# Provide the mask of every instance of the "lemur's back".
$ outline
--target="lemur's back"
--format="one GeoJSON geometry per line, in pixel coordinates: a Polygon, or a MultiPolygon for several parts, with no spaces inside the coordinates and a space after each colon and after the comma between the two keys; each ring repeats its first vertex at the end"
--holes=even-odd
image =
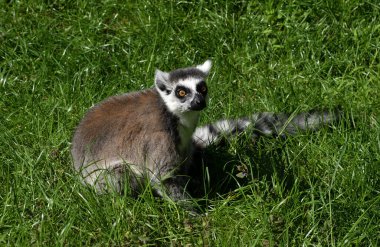
{"type": "Polygon", "coordinates": [[[145,169],[153,171],[156,166],[174,163],[178,163],[176,152],[176,144],[177,134],[172,126],[176,124],[176,118],[167,111],[162,100],[155,88],[140,92],[111,97],[95,106],[88,112],[79,125],[74,135],[72,152],[74,160],[75,168],[83,173],[86,183],[95,184],[93,180],[99,176],[98,170],[107,169],[119,169],[122,165],[131,164],[133,172],[142,173],[145,169]],[[165,161],[165,157],[172,159],[165,161]]]}

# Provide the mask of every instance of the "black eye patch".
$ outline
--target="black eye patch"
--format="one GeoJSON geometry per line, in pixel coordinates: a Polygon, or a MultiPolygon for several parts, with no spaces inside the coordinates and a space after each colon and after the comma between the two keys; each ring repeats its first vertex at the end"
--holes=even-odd
{"type": "Polygon", "coordinates": [[[178,86],[177,88],[176,86],[175,93],[176,97],[180,99],[183,99],[188,96],[192,94],[191,93],[190,89],[183,86],[178,86]]]}
{"type": "Polygon", "coordinates": [[[205,82],[206,81],[203,81],[199,82],[196,86],[196,91],[204,95],[207,94],[208,88],[207,90],[207,86],[205,82]]]}

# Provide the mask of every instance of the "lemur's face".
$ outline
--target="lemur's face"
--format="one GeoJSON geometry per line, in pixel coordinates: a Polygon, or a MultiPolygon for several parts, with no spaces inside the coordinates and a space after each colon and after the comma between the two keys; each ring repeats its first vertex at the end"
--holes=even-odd
{"type": "Polygon", "coordinates": [[[200,111],[206,107],[207,93],[207,87],[204,78],[199,78],[189,77],[191,78],[182,79],[177,82],[173,92],[170,93],[170,101],[178,107],[180,111],[184,112],[185,111],[200,111]]]}
{"type": "Polygon", "coordinates": [[[208,89],[205,81],[211,67],[211,61],[207,60],[204,64],[189,68],[180,69],[167,73],[157,70],[155,80],[156,87],[169,110],[176,115],[179,115],[191,111],[199,111],[205,108],[207,103],[207,99],[208,89]]]}

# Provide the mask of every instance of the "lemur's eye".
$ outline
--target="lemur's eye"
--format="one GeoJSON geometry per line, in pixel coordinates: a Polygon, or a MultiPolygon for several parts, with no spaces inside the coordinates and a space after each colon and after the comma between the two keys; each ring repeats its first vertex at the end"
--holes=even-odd
{"type": "Polygon", "coordinates": [[[178,92],[178,96],[182,97],[186,96],[186,94],[185,90],[179,90],[178,92]]]}
{"type": "Polygon", "coordinates": [[[197,92],[202,94],[206,94],[208,89],[207,88],[205,81],[201,81],[197,84],[196,88],[197,92]]]}

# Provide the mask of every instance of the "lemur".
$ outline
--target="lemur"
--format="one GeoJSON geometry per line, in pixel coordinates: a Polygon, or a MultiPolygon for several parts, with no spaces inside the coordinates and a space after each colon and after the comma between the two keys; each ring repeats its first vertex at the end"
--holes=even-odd
{"type": "Polygon", "coordinates": [[[208,100],[208,88],[205,82],[213,63],[208,59],[202,64],[192,67],[182,68],[169,72],[155,71],[155,86],[150,89],[111,97],[96,105],[89,110],[76,129],[72,142],[72,153],[75,169],[80,172],[82,180],[85,184],[92,186],[100,193],[111,189],[121,193],[127,185],[133,191],[138,191],[142,184],[150,183],[155,193],[163,197],[169,198],[175,201],[182,201],[190,198],[186,190],[189,170],[193,165],[193,157],[195,150],[207,148],[210,144],[216,144],[225,137],[235,135],[250,129],[254,139],[261,136],[293,134],[301,130],[316,129],[335,120],[335,115],[328,112],[310,112],[291,117],[285,114],[265,113],[254,114],[248,117],[231,120],[221,120],[205,126],[197,127],[201,111],[206,107],[208,100]]]}

